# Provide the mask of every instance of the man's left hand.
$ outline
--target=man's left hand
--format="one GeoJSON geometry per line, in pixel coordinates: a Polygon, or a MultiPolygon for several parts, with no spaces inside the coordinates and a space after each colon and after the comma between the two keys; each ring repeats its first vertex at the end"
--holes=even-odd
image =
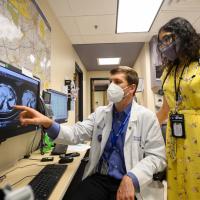
{"type": "Polygon", "coordinates": [[[132,179],[128,176],[126,175],[123,177],[117,192],[117,200],[134,200],[135,191],[134,186],[132,182],[132,179]]]}

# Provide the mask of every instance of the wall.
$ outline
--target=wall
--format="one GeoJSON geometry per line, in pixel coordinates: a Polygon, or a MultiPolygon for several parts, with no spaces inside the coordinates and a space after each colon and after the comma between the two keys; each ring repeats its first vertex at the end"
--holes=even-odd
{"type": "Polygon", "coordinates": [[[149,44],[147,43],[145,43],[133,67],[138,73],[139,77],[143,78],[144,80],[144,91],[141,93],[137,93],[136,95],[139,102],[141,104],[145,106],[153,111],[155,111],[154,104],[154,97],[153,92],[151,88],[151,82],[150,63],[150,59],[149,48],[149,44]]]}
{"type": "Polygon", "coordinates": [[[94,103],[95,109],[100,106],[104,106],[104,92],[102,91],[98,91],[94,92],[94,103]]]}
{"type": "MultiPolygon", "coordinates": [[[[75,71],[75,61],[83,71],[83,101],[87,103],[87,98],[89,98],[86,91],[87,85],[87,72],[81,62],[79,58],[75,52],[70,42],[55,17],[46,1],[42,0],[38,0],[39,7],[41,8],[43,12],[51,26],[52,30],[51,35],[51,88],[57,90],[62,91],[64,83],[64,80],[66,76],[71,79],[73,78],[73,74],[75,71]]],[[[0,144],[0,151],[1,155],[0,164],[0,170],[6,168],[15,164],[17,160],[21,159],[26,153],[30,152],[30,147],[33,141],[34,137],[36,133],[36,139],[34,143],[34,147],[38,146],[38,143],[40,138],[40,134],[38,134],[34,131],[26,134],[8,139],[4,142],[0,144]]],[[[74,112],[69,112],[69,120],[68,124],[73,124],[75,120],[75,116],[74,112]]],[[[84,106],[84,112],[83,110],[84,117],[88,115],[89,106],[84,106]]],[[[84,103],[84,105],[90,105],[85,103],[84,103]]]]}
{"type": "MultiPolygon", "coordinates": [[[[87,72],[85,68],[81,62],[72,45],[64,31],[60,25],[57,19],[47,2],[48,1],[41,0],[37,0],[38,3],[43,12],[51,26],[52,30],[51,35],[51,87],[56,90],[61,91],[63,90],[64,80],[66,78],[73,79],[73,75],[75,71],[75,62],[78,62],[77,63],[83,72],[83,102],[87,102],[86,88],[87,84],[87,72]]],[[[75,121],[75,113],[70,111],[69,114],[68,124],[73,124],[75,121]]],[[[83,113],[84,117],[88,115],[87,110],[87,106],[84,106],[84,108],[83,113]]]]}

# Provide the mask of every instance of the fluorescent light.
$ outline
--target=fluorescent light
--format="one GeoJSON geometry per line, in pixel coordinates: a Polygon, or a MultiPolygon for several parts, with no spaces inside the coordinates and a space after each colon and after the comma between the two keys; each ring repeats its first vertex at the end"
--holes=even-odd
{"type": "Polygon", "coordinates": [[[117,57],[113,58],[99,58],[97,59],[98,65],[116,65],[120,64],[121,58],[117,57]]]}
{"type": "Polygon", "coordinates": [[[162,4],[163,0],[118,0],[118,5],[117,26],[117,33],[134,32],[147,32],[149,31],[154,20],[162,4]]]}

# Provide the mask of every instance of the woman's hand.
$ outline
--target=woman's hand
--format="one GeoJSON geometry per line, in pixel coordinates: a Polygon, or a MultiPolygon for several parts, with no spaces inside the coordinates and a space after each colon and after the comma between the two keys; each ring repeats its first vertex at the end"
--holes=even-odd
{"type": "Polygon", "coordinates": [[[160,125],[167,119],[168,115],[170,109],[165,97],[164,95],[163,100],[163,104],[159,111],[156,113],[158,120],[160,124],[160,125]]]}

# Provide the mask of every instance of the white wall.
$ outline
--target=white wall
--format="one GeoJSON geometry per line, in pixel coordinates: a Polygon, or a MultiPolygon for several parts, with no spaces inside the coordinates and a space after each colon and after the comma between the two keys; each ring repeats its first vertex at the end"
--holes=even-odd
{"type": "Polygon", "coordinates": [[[136,95],[140,103],[153,111],[155,111],[154,104],[154,97],[153,92],[151,89],[151,82],[150,63],[150,59],[149,48],[149,44],[147,43],[145,43],[133,67],[137,72],[139,76],[140,77],[144,79],[144,92],[140,93],[137,93],[136,95]]]}
{"type": "MultiPolygon", "coordinates": [[[[73,79],[73,75],[75,71],[75,62],[78,62],[77,63],[83,72],[83,101],[87,103],[87,97],[86,93],[87,89],[87,72],[85,68],[81,62],[72,45],[64,31],[60,25],[57,19],[47,2],[48,1],[41,0],[37,0],[38,3],[43,12],[47,19],[50,24],[52,30],[51,35],[51,88],[52,88],[56,90],[62,91],[65,77],[68,77],[69,79],[73,79]]],[[[75,121],[75,113],[70,111],[69,114],[68,124],[73,124],[75,121]]],[[[84,106],[83,114],[85,118],[88,114],[87,109],[88,111],[87,106],[84,106]]]]}
{"type": "Polygon", "coordinates": [[[94,109],[95,109],[100,106],[104,106],[104,91],[97,91],[95,92],[94,93],[94,109]],[[97,104],[95,103],[98,102],[97,104]]]}

